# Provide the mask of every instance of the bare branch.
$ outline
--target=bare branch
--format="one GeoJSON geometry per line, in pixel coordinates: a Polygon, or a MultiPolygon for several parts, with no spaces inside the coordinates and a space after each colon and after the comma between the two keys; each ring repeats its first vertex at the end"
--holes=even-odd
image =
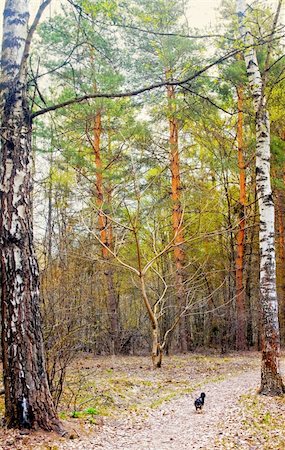
{"type": "MultiPolygon", "coordinates": [[[[269,72],[270,65],[269,63],[272,50],[273,42],[273,37],[276,32],[276,29],[280,13],[283,0],[279,0],[276,11],[273,21],[272,28],[267,48],[267,52],[264,71],[262,75],[262,96],[261,96],[263,99],[264,94],[267,84],[269,72]]],[[[259,110],[262,106],[262,100],[260,103],[260,106],[259,110]]]]}
{"type": "Polygon", "coordinates": [[[277,24],[280,14],[282,4],[283,0],[279,0],[278,4],[274,18],[272,26],[272,30],[270,36],[271,39],[269,39],[267,50],[267,53],[265,65],[264,76],[266,79],[266,74],[268,70],[269,66],[269,62],[272,48],[273,43],[273,39],[272,39],[276,31],[277,24]]]}
{"type": "Polygon", "coordinates": [[[131,97],[163,87],[168,86],[181,86],[193,80],[216,65],[221,63],[237,54],[241,50],[232,50],[225,55],[212,62],[185,79],[180,81],[166,81],[155,83],[154,84],[131,91],[114,93],[102,93],[96,92],[84,95],[84,96],[74,98],[58,104],[52,105],[46,108],[44,108],[31,114],[32,119],[36,117],[44,114],[48,112],[54,111],[60,108],[83,102],[89,99],[102,98],[107,98],[111,99],[131,97]]]}
{"type": "Polygon", "coordinates": [[[109,93],[102,93],[96,92],[73,98],[61,103],[53,105],[42,109],[31,114],[31,119],[33,119],[48,112],[51,112],[61,108],[75,104],[81,103],[85,101],[90,99],[103,98],[107,98],[111,99],[133,97],[162,87],[169,86],[183,86],[198,77],[202,74],[206,72],[213,67],[225,61],[239,53],[249,48],[255,47],[260,45],[264,45],[267,41],[263,40],[256,44],[252,44],[245,46],[241,48],[232,50],[216,60],[212,62],[185,79],[182,80],[166,81],[155,83],[151,85],[134,90],[125,92],[109,93]]]}
{"type": "Polygon", "coordinates": [[[117,254],[112,251],[110,247],[103,242],[97,235],[94,231],[89,228],[82,217],[82,221],[84,224],[86,228],[95,238],[100,244],[103,247],[119,262],[122,266],[135,273],[139,276],[140,274],[140,272],[134,267],[128,264],[121,260],[121,259],[117,254]]]}
{"type": "Polygon", "coordinates": [[[27,38],[25,44],[25,46],[21,63],[20,68],[21,66],[20,72],[24,69],[27,60],[29,56],[32,38],[41,18],[43,13],[46,8],[51,2],[53,0],[44,0],[40,5],[37,12],[33,22],[28,32],[27,38]]]}
{"type": "Polygon", "coordinates": [[[224,112],[229,115],[234,115],[235,113],[230,112],[226,110],[220,106],[218,105],[214,102],[208,97],[202,95],[185,86],[184,85],[183,89],[193,94],[204,100],[205,100],[211,104],[218,109],[224,112]]]}

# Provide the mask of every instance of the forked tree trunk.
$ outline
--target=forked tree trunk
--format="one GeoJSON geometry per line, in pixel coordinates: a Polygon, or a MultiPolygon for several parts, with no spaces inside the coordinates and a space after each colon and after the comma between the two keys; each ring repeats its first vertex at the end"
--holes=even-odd
{"type": "Polygon", "coordinates": [[[163,347],[160,342],[160,332],[158,320],[156,315],[152,308],[147,295],[145,283],[145,279],[144,274],[140,271],[140,279],[141,289],[143,300],[147,310],[152,330],[152,344],[151,353],[153,368],[161,368],[163,355],[163,347]]]}
{"type": "Polygon", "coordinates": [[[178,308],[179,308],[181,316],[179,324],[179,338],[180,348],[182,352],[187,352],[187,332],[186,319],[183,311],[186,306],[186,295],[184,282],[185,280],[185,253],[183,247],[184,238],[183,233],[183,220],[181,198],[180,160],[179,156],[178,135],[178,122],[175,116],[175,109],[174,105],[175,99],[175,91],[173,86],[167,86],[168,105],[169,117],[169,135],[170,157],[171,185],[172,213],[172,222],[174,238],[174,251],[173,253],[176,272],[175,273],[175,285],[178,308]]]}
{"type": "Polygon", "coordinates": [[[245,305],[245,291],[243,281],[244,262],[245,242],[245,210],[246,188],[245,172],[243,152],[243,88],[240,86],[237,87],[238,105],[238,117],[237,132],[238,154],[239,180],[240,193],[239,202],[239,227],[237,235],[236,275],[236,290],[237,322],[236,345],[237,350],[244,350],[246,347],[246,328],[245,305]]]}
{"type": "MultiPolygon", "coordinates": [[[[105,262],[104,273],[107,284],[107,305],[110,319],[109,323],[111,335],[111,351],[114,355],[118,352],[119,319],[118,314],[117,299],[115,289],[113,271],[108,261],[110,254],[107,247],[112,248],[112,226],[103,210],[105,197],[104,194],[102,166],[101,151],[102,120],[101,115],[101,110],[99,109],[96,114],[94,124],[94,142],[93,144],[95,157],[96,175],[96,196],[98,211],[98,224],[101,243],[102,241],[102,256],[105,262]]],[[[110,199],[110,194],[109,196],[108,202],[110,199]]]]}
{"type": "Polygon", "coordinates": [[[237,9],[240,21],[240,34],[246,45],[252,46],[243,52],[256,116],[256,185],[260,218],[259,240],[260,246],[260,298],[262,313],[263,338],[262,347],[261,382],[260,393],[267,395],[281,395],[284,391],[280,370],[280,345],[277,292],[276,285],[276,262],[274,237],[275,233],[274,210],[274,205],[270,179],[270,125],[269,116],[266,105],[266,100],[264,92],[265,88],[261,75],[253,43],[252,36],[245,27],[245,7],[244,0],[237,0],[237,9]]]}
{"type": "Polygon", "coordinates": [[[6,0],[4,15],[2,52],[1,107],[1,211],[0,215],[1,263],[2,348],[5,397],[5,421],[9,427],[41,428],[60,431],[60,423],[57,417],[48,386],[45,365],[39,303],[39,271],[33,244],[31,157],[31,128],[30,113],[27,102],[27,84],[26,67],[22,62],[25,44],[27,37],[29,13],[27,0],[6,0]]]}

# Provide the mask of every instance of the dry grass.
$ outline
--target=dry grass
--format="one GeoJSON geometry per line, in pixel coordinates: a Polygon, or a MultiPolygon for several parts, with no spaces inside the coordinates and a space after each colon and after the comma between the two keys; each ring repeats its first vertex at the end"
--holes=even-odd
{"type": "Polygon", "coordinates": [[[89,408],[96,408],[96,415],[117,417],[123,414],[136,413],[147,413],[148,408],[153,408],[177,396],[190,393],[202,383],[216,381],[225,377],[256,366],[259,362],[255,355],[250,358],[246,355],[242,356],[232,355],[226,357],[201,355],[180,355],[165,358],[163,369],[153,370],[150,365],[150,360],[146,357],[87,357],[79,360],[69,369],[67,377],[63,396],[59,407],[61,418],[74,417],[74,411],[80,419],[89,408]]]}
{"type": "MultiPolygon", "coordinates": [[[[83,355],[68,370],[64,391],[59,407],[59,414],[65,425],[71,432],[71,438],[78,434],[82,435],[98,431],[103,422],[111,424],[114,419],[125,417],[136,417],[147,416],[149,411],[176,397],[190,393],[203,384],[230,378],[239,373],[259,366],[259,356],[255,353],[245,353],[243,354],[233,354],[222,357],[218,355],[192,354],[166,357],[162,369],[153,370],[149,357],[95,357],[88,355],[83,355]]],[[[18,449],[56,449],[57,437],[51,434],[39,432],[24,436],[17,431],[4,430],[0,439],[0,448],[5,450],[9,448],[18,449]]],[[[3,415],[4,408],[2,396],[0,410],[3,415]]]]}
{"type": "MultiPolygon", "coordinates": [[[[223,437],[218,448],[223,449],[236,449],[251,450],[255,449],[272,450],[280,450],[285,449],[285,432],[284,428],[285,410],[285,398],[260,396],[256,394],[243,395],[240,400],[241,427],[237,429],[233,426],[228,427],[227,431],[223,437]]],[[[234,416],[231,420],[235,421],[234,416]]]]}

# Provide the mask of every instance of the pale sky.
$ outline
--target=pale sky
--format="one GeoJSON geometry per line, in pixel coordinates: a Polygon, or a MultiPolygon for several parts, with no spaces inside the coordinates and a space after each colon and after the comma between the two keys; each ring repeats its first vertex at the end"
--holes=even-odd
{"type": "Polygon", "coordinates": [[[215,19],[218,13],[217,9],[222,1],[220,0],[188,0],[189,6],[189,14],[188,19],[190,27],[204,28],[208,26],[209,24],[214,25],[216,21],[215,19]]]}
{"type": "MultiPolygon", "coordinates": [[[[221,0],[188,0],[189,6],[189,16],[188,18],[190,26],[200,28],[206,27],[210,23],[215,24],[215,10],[220,4],[221,0]]],[[[52,0],[51,6],[47,8],[45,15],[52,15],[54,10],[58,9],[58,5],[60,4],[60,0],[52,0]]],[[[30,0],[30,6],[31,16],[33,16],[37,10],[40,0],[30,0]]],[[[0,35],[2,35],[2,18],[5,0],[0,0],[0,26],[1,28],[0,35]]]]}
{"type": "MultiPolygon", "coordinates": [[[[202,29],[204,28],[208,29],[210,25],[215,25],[218,15],[218,11],[221,0],[188,0],[189,7],[188,10],[188,18],[189,26],[202,29]]],[[[52,16],[57,9],[58,11],[61,1],[64,5],[64,0],[52,0],[51,5],[47,9],[44,16],[52,16]]],[[[31,18],[37,10],[39,3],[40,5],[41,0],[30,0],[30,4],[31,18]]],[[[2,18],[5,0],[0,0],[0,39],[2,35],[2,18]]],[[[264,0],[267,4],[271,4],[276,5],[278,0],[264,0]]],[[[281,15],[284,23],[285,9],[285,5],[283,5],[283,11],[281,15]]],[[[248,3],[250,3],[254,0],[248,0],[248,3]]],[[[231,0],[234,2],[237,0],[231,0]]]]}

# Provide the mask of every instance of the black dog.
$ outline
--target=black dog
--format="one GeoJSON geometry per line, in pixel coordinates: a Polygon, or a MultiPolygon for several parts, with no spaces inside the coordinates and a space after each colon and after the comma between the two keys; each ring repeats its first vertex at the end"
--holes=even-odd
{"type": "Polygon", "coordinates": [[[196,410],[197,411],[202,411],[203,405],[204,405],[205,395],[206,397],[205,393],[201,393],[199,398],[196,399],[194,403],[196,410]]]}

